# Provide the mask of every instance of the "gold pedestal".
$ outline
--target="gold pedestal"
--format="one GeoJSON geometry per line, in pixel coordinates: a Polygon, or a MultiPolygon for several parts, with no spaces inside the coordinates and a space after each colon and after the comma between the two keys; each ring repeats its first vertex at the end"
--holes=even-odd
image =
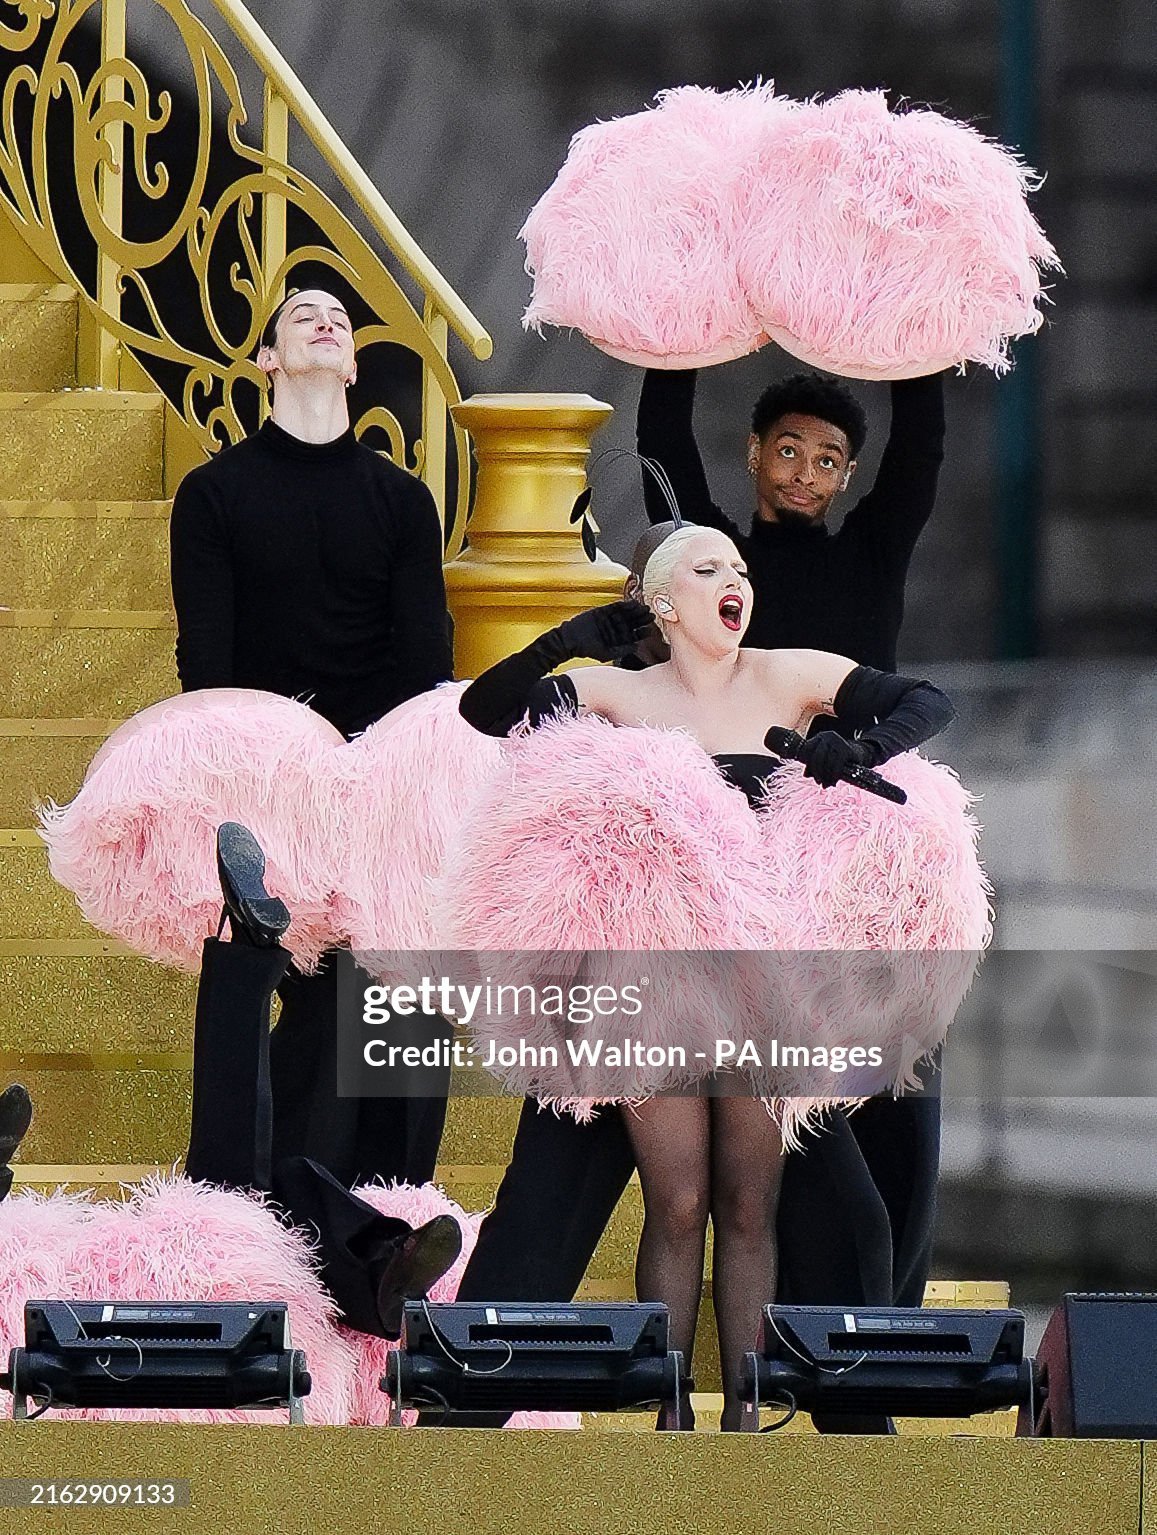
{"type": "Polygon", "coordinates": [[[592,564],[583,551],[579,527],[568,521],[575,501],[586,484],[586,467],[592,433],[612,414],[612,407],[585,395],[547,394],[476,395],[451,408],[454,418],[472,434],[478,469],[475,503],[468,528],[469,547],[445,568],[449,604],[455,621],[456,674],[471,678],[572,615],[620,597],[627,572],[600,553],[592,564]]]}

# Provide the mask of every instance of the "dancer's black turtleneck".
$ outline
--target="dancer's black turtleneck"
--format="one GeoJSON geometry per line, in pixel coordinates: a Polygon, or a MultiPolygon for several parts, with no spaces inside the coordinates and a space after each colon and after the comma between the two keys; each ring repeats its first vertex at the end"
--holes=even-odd
{"type": "Polygon", "coordinates": [[[307,443],[267,420],[259,431],[188,474],[177,491],[171,520],[171,574],[178,625],[177,666],[183,690],[227,686],[259,688],[304,700],[349,736],[398,704],[452,676],[452,653],[442,574],[443,545],[434,501],[423,483],[355,439],[352,430],[325,444],[307,443]]]}
{"type": "MultiPolygon", "coordinates": [[[[746,559],[754,594],[752,620],[743,643],[760,648],[813,648],[836,653],[880,670],[893,671],[903,614],[905,578],[913,548],[932,510],[943,453],[944,416],[942,375],[892,383],[892,427],[873,488],[848,512],[837,534],[825,527],[756,520],[746,534],[714,504],[692,429],[696,372],[649,370],[644,377],[638,412],[638,451],[664,465],[686,521],[721,529],[734,540],[746,559]]],[[[670,510],[648,475],[643,475],[647,509],[653,523],[669,519],[670,510]]]]}

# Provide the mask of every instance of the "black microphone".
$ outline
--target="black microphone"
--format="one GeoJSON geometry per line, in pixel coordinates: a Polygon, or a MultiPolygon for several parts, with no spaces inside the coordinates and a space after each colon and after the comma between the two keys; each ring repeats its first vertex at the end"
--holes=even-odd
{"type": "MultiPolygon", "coordinates": [[[[906,792],[874,771],[860,765],[853,765],[840,774],[843,779],[861,789],[898,804],[905,804],[907,800],[906,792]]],[[[776,754],[792,760],[800,760],[801,749],[805,746],[805,738],[796,731],[788,728],[773,726],[765,734],[765,745],[776,754]]]]}

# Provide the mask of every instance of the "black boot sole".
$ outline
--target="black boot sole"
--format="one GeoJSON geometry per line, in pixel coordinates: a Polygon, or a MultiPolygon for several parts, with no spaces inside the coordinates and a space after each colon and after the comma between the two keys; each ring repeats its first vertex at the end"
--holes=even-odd
{"type": "Polygon", "coordinates": [[[265,857],[261,847],[248,829],[238,823],[225,822],[217,830],[217,866],[224,903],[221,927],[228,916],[233,937],[258,947],[275,947],[291,921],[289,910],[280,899],[270,896],[264,885],[265,857]]]}
{"type": "Polygon", "coordinates": [[[377,1282],[377,1302],[379,1315],[388,1335],[397,1336],[400,1331],[405,1300],[424,1298],[428,1291],[449,1269],[460,1255],[462,1248],[461,1228],[450,1214],[434,1218],[405,1238],[400,1252],[389,1259],[377,1282]]]}

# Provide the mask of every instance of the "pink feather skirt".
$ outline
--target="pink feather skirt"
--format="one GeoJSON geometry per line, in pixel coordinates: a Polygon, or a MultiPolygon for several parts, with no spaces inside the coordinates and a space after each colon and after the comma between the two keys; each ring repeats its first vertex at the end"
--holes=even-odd
{"type": "Polygon", "coordinates": [[[484,1058],[511,1091],[531,1093],[585,1118],[597,1102],[620,1102],[691,1087],[717,1071],[720,1040],[733,1048],[726,1064],[750,1041],[760,1059],[743,1070],[746,1090],[782,1097],[782,1046],[806,1046],[809,1064],[789,1074],[796,1106],[783,1106],[787,1135],[825,1104],[855,1099],[825,1063],[810,1067],[817,1048],[879,1049],[887,1071],[869,1089],[910,1084],[917,1064],[939,1045],[990,935],[989,887],[979,861],[969,796],[951,770],[910,753],[888,764],[888,773],[909,795],[902,808],[843,784],[824,791],[790,763],[775,773],[756,812],[691,738],[681,732],[616,726],[588,717],[550,725],[515,743],[502,771],[478,794],[453,839],[438,890],[441,929],[451,947],[484,951],[491,973],[546,991],[559,976],[587,987],[643,987],[646,1003],[626,1018],[564,1014],[555,996],[537,1010],[476,1015],[471,1024],[484,1058]]]}
{"type": "MultiPolygon", "coordinates": [[[[658,1067],[649,1057],[560,1077],[523,1061],[499,1071],[506,1085],[588,1114],[594,1101],[625,1101],[693,1084],[716,1069],[718,1043],[768,1042],[887,1049],[890,1082],[902,1086],[941,1037],[989,934],[988,888],[978,860],[969,797],[951,771],[911,754],[888,765],[910,798],[902,809],[844,785],[822,791],[791,764],[773,776],[757,814],[691,738],[677,731],[616,727],[596,718],[556,723],[526,738],[499,742],[472,731],[457,712],[461,684],[449,684],[404,705],[349,744],[305,706],[271,695],[229,691],[187,695],[147,710],[105,742],[73,803],[41,813],[52,869],[94,925],[159,961],[193,970],[219,910],[213,834],[221,820],[240,820],[254,831],[269,856],[267,883],[294,914],[287,945],[304,968],[328,948],[350,946],[362,955],[457,950],[501,957],[489,968],[503,982],[541,987],[548,978],[591,989],[646,984],[646,1002],[630,1031],[638,1052],[680,1047],[687,1057],[658,1067]]],[[[514,1018],[474,1016],[481,1047],[559,1047],[561,1013],[537,1007],[514,1018]]],[[[844,1100],[828,1071],[793,1074],[793,1100],[844,1100]]],[[[595,1037],[603,1021],[569,1016],[567,1038],[595,1037]]],[[[749,1083],[781,1098],[756,1070],[749,1083]]]]}

